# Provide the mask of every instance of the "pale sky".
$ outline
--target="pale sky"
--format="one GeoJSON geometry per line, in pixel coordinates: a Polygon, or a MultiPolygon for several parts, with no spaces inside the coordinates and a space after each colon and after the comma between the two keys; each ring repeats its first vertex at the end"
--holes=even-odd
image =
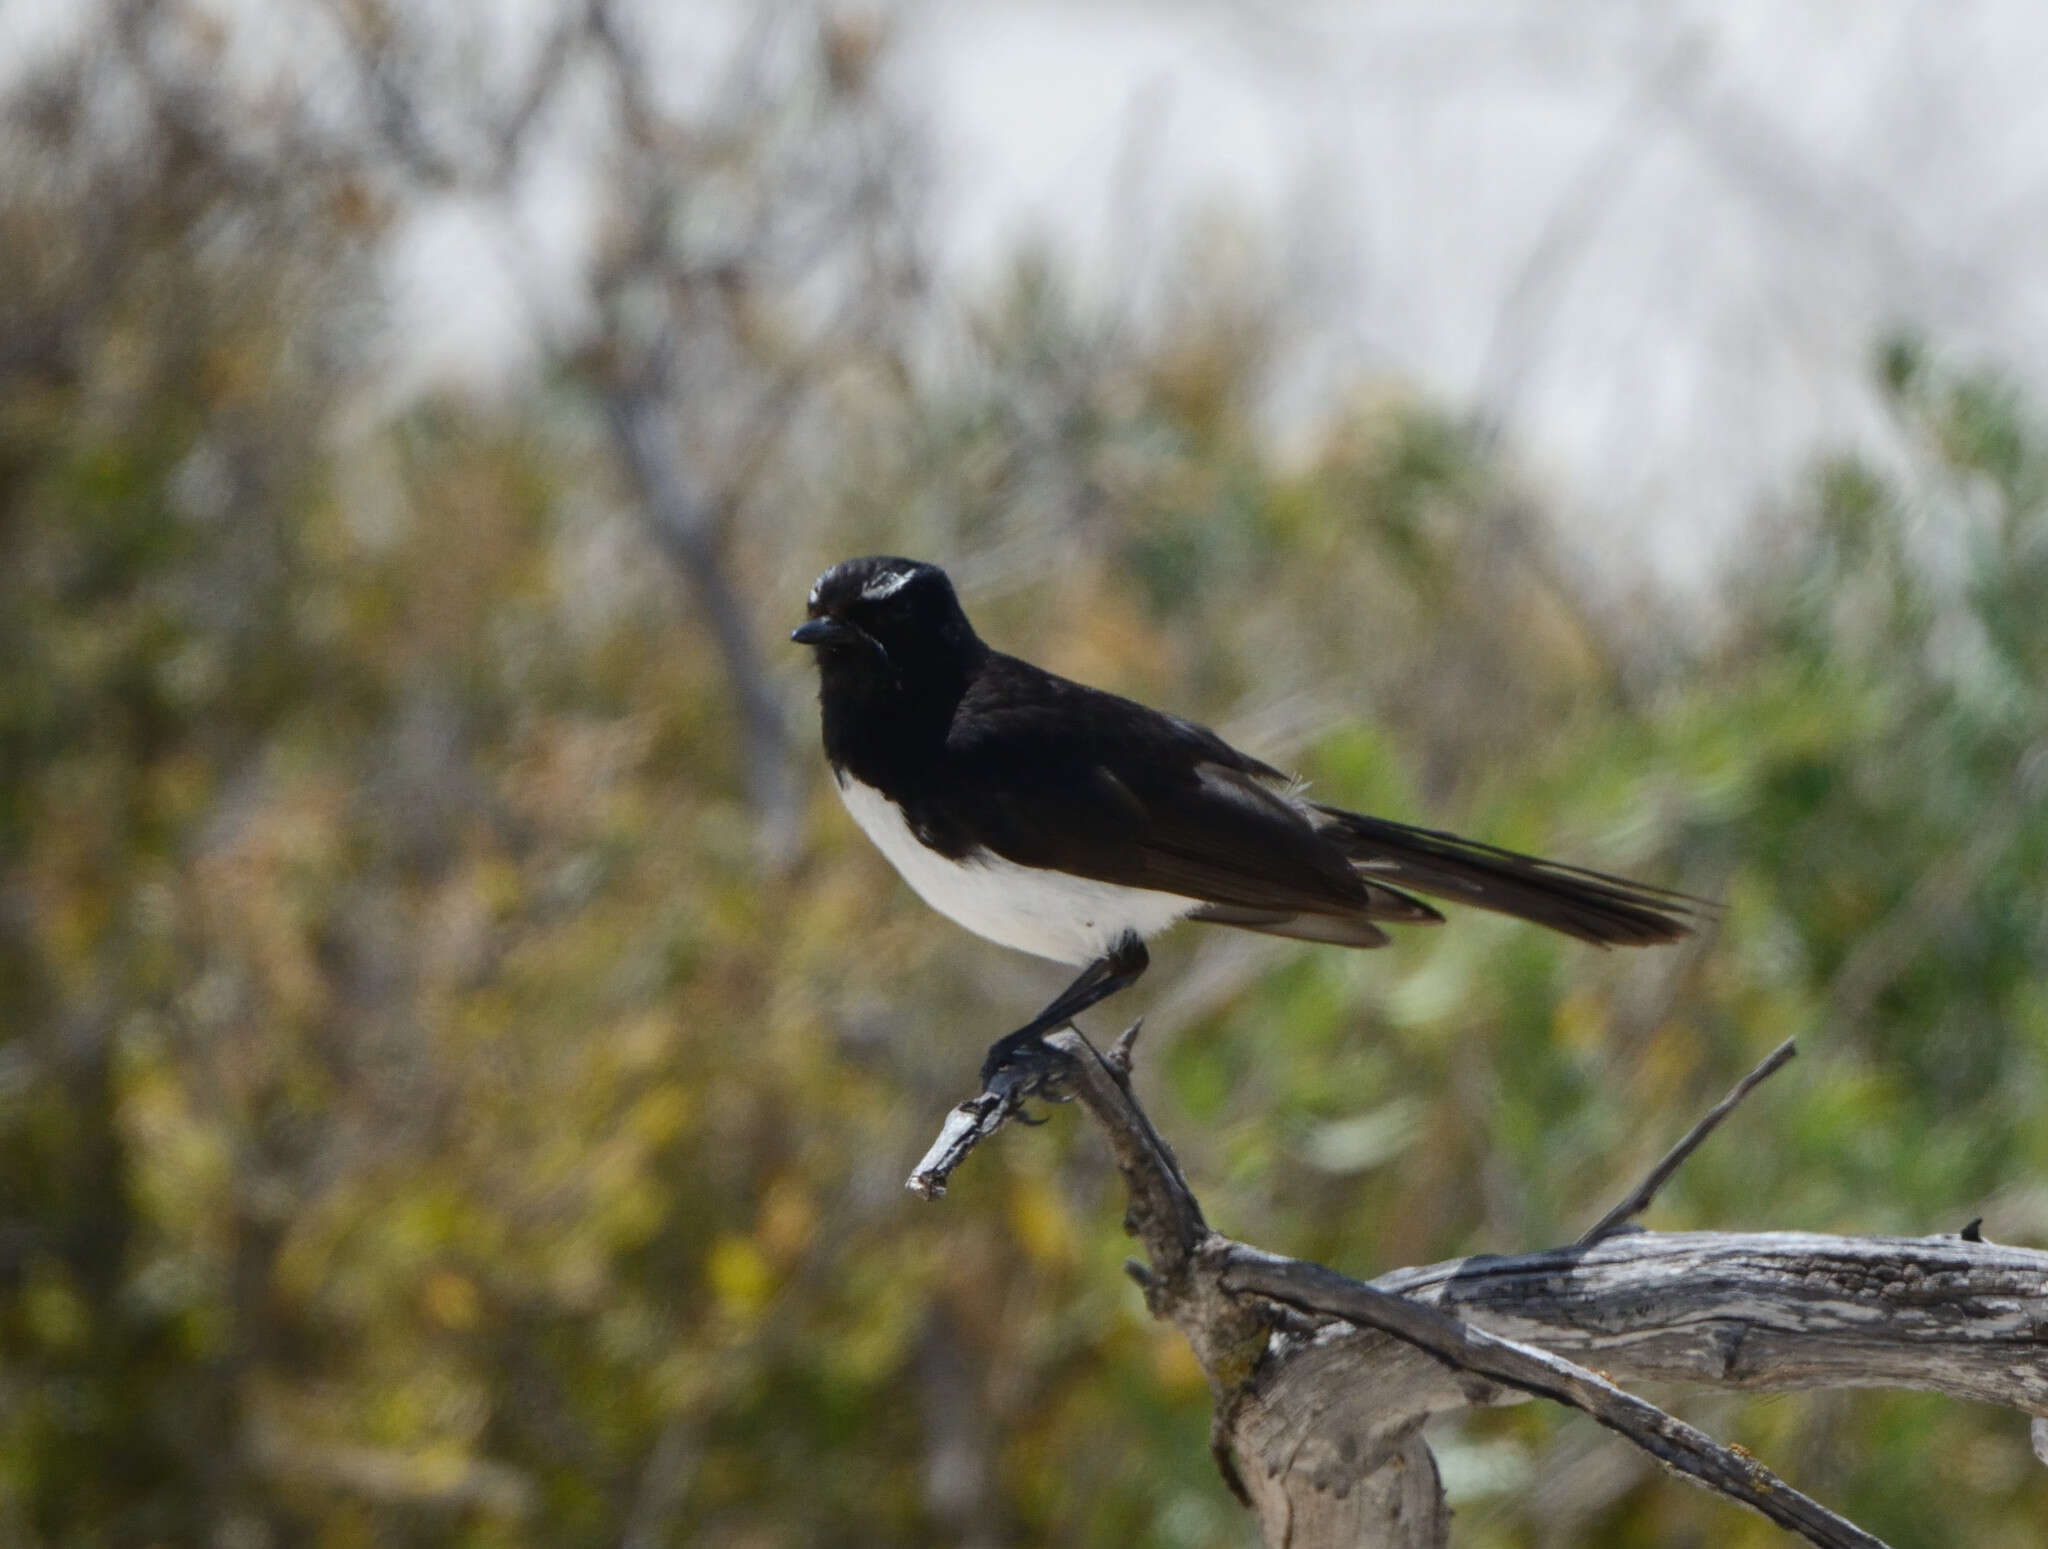
{"type": "MultiPolygon", "coordinates": [[[[1277,435],[1299,437],[1360,379],[1397,377],[1502,427],[1520,464],[1621,567],[1694,578],[1823,447],[1887,448],[1892,431],[1869,386],[1871,352],[1886,329],[1911,325],[1952,358],[2002,365],[2048,400],[2048,5],[2036,0],[1416,0],[901,0],[859,8],[889,16],[897,45],[888,84],[929,137],[931,238],[940,286],[964,298],[988,287],[1021,241],[1038,239],[1067,260],[1098,301],[1140,305],[1205,211],[1255,231],[1296,317],[1273,414],[1277,435]]],[[[386,409],[441,383],[500,384],[517,375],[535,315],[572,330],[591,201],[575,150],[562,145],[536,155],[516,218],[457,200],[423,206],[403,229],[391,260],[391,371],[378,400],[386,409]]],[[[664,81],[687,83],[747,10],[742,0],[656,6],[664,81]]],[[[260,0],[209,0],[238,23],[239,44],[318,84],[321,39],[260,0]]],[[[0,0],[0,59],[19,67],[87,10],[60,0],[0,0]]],[[[482,11],[493,27],[542,3],[482,11]]]]}
{"type": "Polygon", "coordinates": [[[1043,234],[1107,284],[1155,259],[1186,210],[1216,202],[1262,224],[1324,327],[1297,364],[1312,406],[1319,390],[1362,373],[1398,373],[1504,425],[1524,464],[1609,539],[1673,578],[1694,570],[1825,444],[1883,447],[1891,431],[1869,388],[1871,352],[1885,330],[1912,325],[1961,359],[2002,364],[2048,396],[2048,13],[2038,0],[1717,0],[1669,5],[1511,0],[1454,3],[1106,5],[959,0],[905,8],[902,43],[941,152],[940,247],[951,273],[985,274],[1023,233],[1043,234]]]}

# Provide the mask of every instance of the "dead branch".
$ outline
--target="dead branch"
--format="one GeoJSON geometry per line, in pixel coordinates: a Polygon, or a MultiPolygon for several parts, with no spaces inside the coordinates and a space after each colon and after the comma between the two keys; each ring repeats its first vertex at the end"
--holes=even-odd
{"type": "MultiPolygon", "coordinates": [[[[1449,1544],[1449,1514],[1421,1426],[1434,1415],[1542,1396],[1583,1410],[1674,1470],[1821,1546],[1877,1546],[1881,1541],[1804,1496],[1739,1449],[1724,1446],[1618,1385],[1670,1379],[1750,1391],[1857,1385],[1923,1388],[2048,1416],[2048,1253],[1982,1242],[1964,1234],[1916,1239],[1848,1238],[1801,1233],[1622,1233],[1537,1253],[1479,1257],[1394,1272],[1370,1284],[1236,1242],[1210,1230],[1178,1166],[1130,1090],[1129,1061],[1135,1026],[1103,1057],[1070,1031],[1051,1040],[1070,1060],[1059,1091],[1078,1100],[1103,1131],[1130,1193],[1127,1228],[1144,1243],[1148,1266],[1130,1265],[1153,1314],[1181,1327],[1209,1376],[1215,1403],[1215,1448],[1228,1484],[1257,1512],[1267,1544],[1307,1549],[1366,1543],[1430,1549],[1449,1544]]],[[[1022,1109],[1023,1096],[1007,1073],[954,1111],[909,1186],[932,1199],[968,1154],[1022,1109]]],[[[1747,1092],[1791,1056],[1781,1048],[1745,1079],[1601,1224],[1608,1233],[1633,1214],[1747,1092]]]]}
{"type": "Polygon", "coordinates": [[[1722,1101],[1709,1110],[1651,1170],[1638,1185],[1580,1237],[1575,1245],[1584,1249],[1605,1240],[1648,1206],[1662,1187],[1692,1153],[1757,1086],[1796,1056],[1796,1043],[1788,1038],[1743,1078],[1722,1101]]]}

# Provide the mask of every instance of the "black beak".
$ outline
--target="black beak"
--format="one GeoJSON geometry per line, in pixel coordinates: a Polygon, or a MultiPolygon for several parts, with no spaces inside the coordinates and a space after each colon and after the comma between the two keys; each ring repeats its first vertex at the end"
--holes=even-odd
{"type": "Polygon", "coordinates": [[[827,615],[808,619],[791,632],[790,638],[793,642],[812,647],[822,647],[851,644],[862,637],[858,628],[827,615]]]}

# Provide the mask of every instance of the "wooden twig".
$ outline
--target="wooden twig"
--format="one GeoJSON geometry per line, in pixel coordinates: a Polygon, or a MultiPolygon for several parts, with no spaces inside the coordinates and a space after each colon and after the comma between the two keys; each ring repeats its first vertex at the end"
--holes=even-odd
{"type": "Polygon", "coordinates": [[[982,1092],[950,1109],[938,1136],[906,1181],[906,1189],[929,1201],[944,1196],[951,1175],[973,1149],[1013,1119],[1021,1116],[1028,1097],[1053,1097],[1058,1094],[1048,1089],[1041,1074],[1027,1074],[1018,1067],[1006,1066],[998,1070],[982,1092]]]}
{"type": "Polygon", "coordinates": [[[1132,1195],[1132,1216],[1157,1268],[1168,1262],[1175,1267],[1211,1233],[1173,1154],[1142,1109],[1130,1087],[1130,1064],[1142,1021],[1129,1025],[1104,1055],[1071,1028],[1050,1035],[1045,1043],[1069,1062],[1056,1087],[1047,1083],[1042,1072],[1028,1075],[1009,1065],[998,1070],[983,1091],[950,1109],[939,1134],[906,1182],[906,1188],[926,1199],[941,1198],[951,1174],[974,1148],[1020,1114],[1027,1098],[1076,1098],[1102,1127],[1132,1195]]]}
{"type": "Polygon", "coordinates": [[[1606,1239],[1637,1214],[1646,1209],[1660,1189],[1693,1152],[1754,1088],[1796,1056],[1796,1041],[1788,1038],[1741,1080],[1722,1101],[1709,1110],[1649,1172],[1634,1189],[1577,1239],[1575,1246],[1588,1248],[1606,1239]]]}

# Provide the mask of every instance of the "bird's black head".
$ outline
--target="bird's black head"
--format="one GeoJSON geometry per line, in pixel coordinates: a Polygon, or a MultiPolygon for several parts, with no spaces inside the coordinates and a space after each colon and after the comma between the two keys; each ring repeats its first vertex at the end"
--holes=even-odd
{"type": "Polygon", "coordinates": [[[826,752],[836,768],[848,768],[870,784],[884,783],[942,739],[954,711],[988,652],[971,627],[944,572],[936,566],[891,555],[846,560],[825,571],[809,593],[806,619],[790,637],[815,651],[821,674],[820,696],[826,752]]]}
{"type": "Polygon", "coordinates": [[[828,679],[841,677],[902,684],[940,670],[971,667],[983,651],[944,571],[931,564],[893,556],[872,556],[841,561],[824,572],[809,592],[806,621],[791,633],[792,640],[813,648],[828,679]]]}

